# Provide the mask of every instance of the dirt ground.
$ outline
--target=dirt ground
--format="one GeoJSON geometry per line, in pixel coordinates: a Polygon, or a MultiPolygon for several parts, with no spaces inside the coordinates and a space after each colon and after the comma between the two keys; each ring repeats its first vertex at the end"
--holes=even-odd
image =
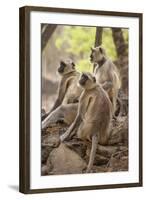
{"type": "MultiPolygon", "coordinates": [[[[60,123],[56,123],[58,124],[53,124],[48,128],[44,131],[42,131],[41,140],[41,175],[45,175],[68,174],[76,174],[85,173],[86,168],[89,160],[89,156],[91,147],[91,143],[87,141],[82,141],[75,136],[68,141],[60,142],[60,137],[68,128],[66,124],[60,123]]],[[[124,116],[118,117],[112,121],[111,138],[110,136],[109,145],[105,146],[98,145],[96,156],[93,167],[91,172],[94,173],[107,172],[124,171],[128,171],[128,115],[124,116]]]]}

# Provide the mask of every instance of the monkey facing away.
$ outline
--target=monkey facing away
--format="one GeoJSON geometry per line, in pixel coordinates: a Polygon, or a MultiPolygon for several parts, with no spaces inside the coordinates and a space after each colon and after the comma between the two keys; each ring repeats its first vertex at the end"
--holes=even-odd
{"type": "Polygon", "coordinates": [[[76,133],[78,137],[79,138],[83,140],[88,140],[92,141],[92,145],[90,155],[89,161],[86,172],[90,172],[91,168],[92,168],[96,152],[97,145],[99,144],[104,145],[108,143],[108,141],[110,134],[110,125],[112,114],[112,106],[109,98],[107,94],[102,87],[98,84],[96,84],[96,80],[94,76],[90,73],[83,73],[80,78],[79,81],[80,86],[84,89],[80,97],[77,116],[76,117],[74,121],[67,131],[61,136],[61,141],[63,141],[68,138],[72,137],[76,133]]]}
{"type": "Polygon", "coordinates": [[[115,113],[116,109],[116,105],[118,97],[118,92],[121,86],[121,83],[119,73],[117,68],[113,62],[108,58],[107,59],[106,53],[104,48],[100,46],[99,46],[95,48],[91,48],[92,53],[91,51],[90,60],[93,64],[94,62],[94,72],[97,82],[98,83],[102,85],[102,86],[108,94],[110,99],[112,103],[113,109],[113,114],[115,113]]]}
{"type": "Polygon", "coordinates": [[[52,112],[53,111],[61,105],[64,105],[72,103],[77,103],[81,94],[82,90],[82,88],[81,88],[77,85],[80,74],[80,73],[76,71],[75,66],[75,64],[70,60],[66,60],[68,61],[61,61],[58,70],[59,75],[60,73],[61,79],[59,85],[58,91],[57,98],[52,108],[46,115],[42,123],[42,127],[46,128],[45,127],[45,124],[47,127],[47,123],[48,119],[46,119],[51,117],[49,116],[52,112]]]}

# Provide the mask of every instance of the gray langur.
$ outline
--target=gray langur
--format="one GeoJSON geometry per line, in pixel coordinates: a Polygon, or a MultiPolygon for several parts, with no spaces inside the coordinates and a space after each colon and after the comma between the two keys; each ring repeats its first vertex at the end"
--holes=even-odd
{"type": "Polygon", "coordinates": [[[79,139],[86,140],[92,141],[92,145],[90,155],[89,161],[86,172],[90,172],[91,168],[92,168],[95,157],[97,146],[98,144],[105,145],[109,142],[108,141],[110,134],[110,124],[112,116],[112,107],[111,102],[107,94],[104,90],[100,85],[96,83],[96,79],[95,76],[90,73],[83,73],[80,78],[79,80],[79,84],[83,89],[83,91],[80,97],[77,115],[74,121],[69,128],[60,138],[62,142],[67,139],[72,137],[76,133],[79,139]]]}
{"type": "Polygon", "coordinates": [[[98,83],[102,85],[102,86],[108,94],[110,99],[112,103],[113,109],[113,116],[115,113],[116,109],[116,105],[118,97],[118,93],[121,86],[121,82],[119,73],[117,68],[113,62],[106,56],[106,53],[104,48],[100,46],[93,48],[91,48],[90,62],[94,63],[94,72],[97,82],[98,83]]]}
{"type": "MultiPolygon", "coordinates": [[[[62,61],[61,60],[60,65],[58,68],[58,72],[61,77],[61,78],[58,89],[57,99],[56,99],[54,104],[50,111],[43,117],[42,125],[42,129],[44,129],[47,127],[50,120],[50,114],[58,108],[59,106],[64,105],[75,103],[77,103],[81,94],[82,90],[83,89],[79,87],[77,83],[80,76],[80,74],[75,68],[75,63],[70,60],[65,60],[67,61],[62,61]]],[[[57,111],[62,110],[60,107],[57,111]]],[[[67,108],[70,109],[70,107],[67,108]]],[[[61,113],[57,114],[60,115],[60,114],[61,113]]],[[[52,114],[51,117],[52,119],[52,114]]],[[[66,107],[65,109],[67,109],[66,107]]]]}

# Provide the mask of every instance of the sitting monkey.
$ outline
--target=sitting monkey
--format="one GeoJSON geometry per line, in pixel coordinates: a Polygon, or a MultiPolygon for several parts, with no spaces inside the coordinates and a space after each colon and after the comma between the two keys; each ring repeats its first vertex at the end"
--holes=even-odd
{"type": "Polygon", "coordinates": [[[91,47],[91,52],[92,50],[90,57],[91,62],[94,63],[94,72],[97,82],[98,83],[102,85],[102,86],[108,94],[110,99],[112,103],[113,109],[113,116],[115,113],[116,109],[116,105],[118,97],[118,92],[121,86],[121,83],[119,73],[116,66],[115,65],[109,58],[107,58],[105,50],[103,47],[99,46],[100,47],[92,48],[91,47]]]}
{"type": "Polygon", "coordinates": [[[76,71],[75,66],[75,64],[70,60],[66,60],[68,61],[61,61],[58,70],[59,75],[60,73],[61,79],[59,85],[57,98],[51,110],[46,114],[45,118],[42,123],[43,130],[44,129],[46,128],[48,124],[47,121],[49,121],[50,117],[49,115],[56,109],[60,106],[63,105],[74,103],[77,103],[79,100],[80,94],[81,96],[82,89],[77,85],[80,74],[80,73],[76,71]]]}
{"type": "Polygon", "coordinates": [[[104,90],[100,85],[96,83],[96,78],[90,73],[83,73],[80,78],[79,80],[79,84],[83,89],[83,91],[80,97],[78,108],[78,112],[76,117],[74,121],[67,131],[61,136],[61,141],[63,141],[68,138],[72,137],[76,133],[78,137],[79,138],[83,140],[88,140],[92,141],[92,146],[89,161],[87,168],[87,172],[90,172],[91,168],[92,168],[96,152],[97,145],[99,144],[104,145],[108,143],[108,141],[110,134],[110,125],[112,114],[112,106],[109,98],[107,94],[104,90]]]}

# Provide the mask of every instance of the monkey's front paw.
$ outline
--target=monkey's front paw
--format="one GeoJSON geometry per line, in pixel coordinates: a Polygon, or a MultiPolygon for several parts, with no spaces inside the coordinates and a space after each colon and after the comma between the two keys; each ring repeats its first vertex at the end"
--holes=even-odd
{"type": "Polygon", "coordinates": [[[67,140],[67,139],[69,135],[68,131],[67,133],[66,131],[64,134],[60,136],[60,141],[62,142],[66,140],[67,140]]]}
{"type": "Polygon", "coordinates": [[[89,167],[87,167],[86,172],[87,173],[92,173],[92,169],[89,167]]]}

